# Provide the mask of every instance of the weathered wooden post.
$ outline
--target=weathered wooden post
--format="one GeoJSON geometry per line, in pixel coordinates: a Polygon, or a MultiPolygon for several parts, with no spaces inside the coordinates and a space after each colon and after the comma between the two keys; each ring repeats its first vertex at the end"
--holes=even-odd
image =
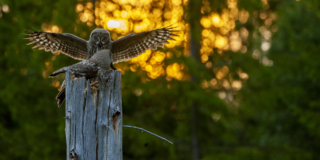
{"type": "Polygon", "coordinates": [[[98,88],[90,88],[90,81],[85,78],[86,77],[72,78],[71,74],[67,71],[65,76],[66,84],[66,124],[65,128],[67,148],[67,160],[122,160],[122,111],[121,88],[121,72],[117,71],[111,70],[107,72],[108,81],[102,78],[97,78],[99,82],[98,88]]]}

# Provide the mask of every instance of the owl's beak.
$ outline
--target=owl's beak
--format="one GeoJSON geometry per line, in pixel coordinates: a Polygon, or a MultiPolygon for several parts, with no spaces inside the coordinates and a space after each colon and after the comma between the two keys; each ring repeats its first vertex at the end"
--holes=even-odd
{"type": "Polygon", "coordinates": [[[98,44],[100,46],[102,46],[101,40],[98,44]]]}

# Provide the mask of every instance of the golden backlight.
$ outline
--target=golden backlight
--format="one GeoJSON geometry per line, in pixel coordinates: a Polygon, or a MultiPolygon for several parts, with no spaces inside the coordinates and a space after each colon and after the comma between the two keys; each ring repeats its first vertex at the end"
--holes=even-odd
{"type": "MultiPolygon", "coordinates": [[[[178,33],[179,37],[175,37],[176,41],[170,41],[170,44],[165,45],[166,48],[173,48],[186,42],[185,34],[186,30],[186,24],[183,20],[183,13],[184,15],[183,5],[187,3],[187,1],[176,0],[172,1],[158,1],[154,3],[150,0],[116,0],[112,1],[102,0],[95,3],[95,8],[93,12],[93,4],[89,2],[84,4],[80,3],[75,7],[76,12],[78,12],[80,21],[87,23],[88,26],[96,25],[111,31],[112,39],[114,40],[131,33],[141,32],[155,29],[173,24],[179,28],[182,31],[178,33]]],[[[165,58],[170,58],[164,52],[158,51],[148,51],[130,61],[131,65],[126,69],[130,69],[132,72],[136,72],[138,67],[147,72],[148,76],[154,79],[160,76],[169,76],[179,80],[183,80],[183,73],[179,66],[174,69],[171,69],[174,64],[165,66],[163,62],[165,58]]],[[[126,68],[120,68],[123,72],[126,68]]]]}
{"type": "MultiPolygon", "coordinates": [[[[163,75],[169,81],[173,79],[182,80],[186,80],[190,77],[184,70],[185,68],[183,63],[174,62],[165,65],[164,60],[174,57],[186,56],[190,56],[189,45],[189,25],[184,20],[186,15],[184,9],[188,5],[188,0],[168,0],[170,1],[161,0],[154,2],[151,0],[115,0],[111,1],[105,0],[101,0],[94,3],[88,2],[80,2],[75,6],[75,10],[79,15],[78,23],[82,22],[90,26],[102,27],[110,31],[112,39],[115,40],[131,33],[141,32],[155,29],[172,24],[182,31],[177,33],[180,37],[175,37],[176,41],[169,41],[170,44],[165,44],[166,52],[160,51],[153,51],[149,50],[137,57],[129,61],[130,65],[118,69],[124,72],[127,70],[134,72],[139,68],[146,72],[149,77],[155,79],[163,75]],[[177,46],[185,47],[183,52],[175,50],[177,46]]],[[[234,52],[247,52],[247,47],[241,43],[247,40],[249,34],[247,29],[243,27],[239,30],[235,30],[236,20],[243,24],[248,22],[249,12],[243,9],[239,10],[237,7],[237,0],[227,0],[227,7],[220,12],[212,12],[210,6],[210,1],[206,0],[202,0],[203,4],[201,11],[204,15],[199,21],[203,28],[201,34],[202,38],[201,43],[200,54],[201,62],[215,74],[215,78],[204,82],[202,86],[205,88],[209,87],[214,88],[218,85],[228,87],[232,87],[237,90],[241,88],[241,81],[233,81],[227,77],[229,70],[228,66],[216,67],[212,61],[211,56],[215,54],[223,55],[225,51],[230,50],[234,52]]],[[[270,16],[263,13],[259,16],[265,20],[267,26],[270,26],[275,16],[270,16]]],[[[61,29],[57,26],[43,26],[44,31],[61,32],[61,29]]],[[[261,30],[265,38],[270,39],[270,31],[261,30]]],[[[241,78],[247,79],[248,75],[243,72],[239,73],[241,78]]],[[[46,76],[52,65],[48,65],[43,75],[46,76]]],[[[269,48],[268,44],[266,43],[261,47],[265,50],[269,48]]],[[[57,53],[52,58],[54,61],[56,55],[61,53],[57,53]]],[[[55,81],[53,86],[58,86],[55,81]]],[[[263,4],[268,2],[263,0],[263,4]]]]}

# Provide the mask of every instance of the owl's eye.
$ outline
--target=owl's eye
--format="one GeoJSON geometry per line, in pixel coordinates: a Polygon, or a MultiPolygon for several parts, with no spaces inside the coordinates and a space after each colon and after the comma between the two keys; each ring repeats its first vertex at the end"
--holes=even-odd
{"type": "Polygon", "coordinates": [[[108,38],[109,36],[109,34],[105,34],[107,33],[103,34],[103,37],[108,38]]]}
{"type": "Polygon", "coordinates": [[[105,44],[108,42],[107,38],[106,37],[102,37],[101,40],[102,43],[105,44]]]}

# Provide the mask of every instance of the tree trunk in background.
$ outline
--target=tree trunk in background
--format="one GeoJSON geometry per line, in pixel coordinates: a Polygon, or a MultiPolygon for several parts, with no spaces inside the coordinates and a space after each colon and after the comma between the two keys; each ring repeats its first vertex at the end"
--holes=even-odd
{"type": "Polygon", "coordinates": [[[193,160],[198,160],[199,158],[199,145],[197,131],[197,109],[195,105],[194,104],[191,106],[192,126],[192,154],[193,160]]]}
{"type": "Polygon", "coordinates": [[[96,18],[95,13],[95,4],[96,0],[92,0],[93,8],[93,15],[94,19],[93,23],[93,27],[96,28],[96,23],[95,22],[96,18]]]}
{"type": "MultiPolygon", "coordinates": [[[[201,54],[199,54],[200,50],[201,30],[200,20],[202,16],[201,11],[202,0],[189,0],[188,9],[189,18],[188,16],[188,22],[190,25],[190,45],[189,43],[191,56],[195,61],[199,60],[198,56],[201,54]]],[[[192,133],[191,131],[192,137],[192,154],[193,160],[197,160],[200,158],[199,147],[200,149],[199,144],[197,132],[197,107],[195,103],[193,103],[190,110],[191,112],[191,127],[192,133]]],[[[196,83],[196,77],[192,76],[192,81],[196,83]]]]}
{"type": "Polygon", "coordinates": [[[66,76],[66,124],[65,128],[67,145],[67,160],[122,160],[122,111],[121,88],[121,72],[112,70],[107,73],[109,79],[107,82],[99,77],[99,85],[95,87],[90,87],[90,80],[87,81],[85,77],[73,78],[67,71],[66,76]]]}

